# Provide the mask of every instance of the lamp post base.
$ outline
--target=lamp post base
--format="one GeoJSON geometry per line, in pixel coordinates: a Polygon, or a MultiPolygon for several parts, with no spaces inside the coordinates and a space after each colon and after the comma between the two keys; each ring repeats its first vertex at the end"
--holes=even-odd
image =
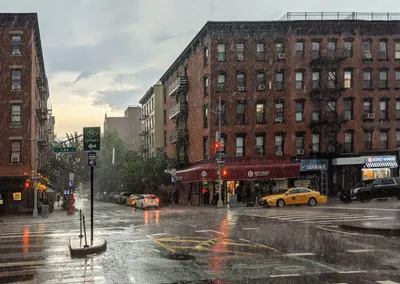
{"type": "Polygon", "coordinates": [[[38,211],[36,207],[33,211],[33,217],[36,218],[38,217],[38,211]]]}
{"type": "Polygon", "coordinates": [[[219,208],[225,207],[224,206],[224,205],[221,199],[219,201],[218,199],[217,206],[219,208]]]}

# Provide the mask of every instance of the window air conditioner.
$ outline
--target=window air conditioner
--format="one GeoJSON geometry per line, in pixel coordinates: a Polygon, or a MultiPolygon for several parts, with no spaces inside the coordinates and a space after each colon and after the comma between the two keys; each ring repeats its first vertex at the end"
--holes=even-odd
{"type": "Polygon", "coordinates": [[[264,85],[259,85],[258,87],[258,91],[259,89],[261,91],[266,89],[266,86],[264,85]]]}
{"type": "Polygon", "coordinates": [[[21,84],[17,83],[13,84],[12,85],[12,90],[20,90],[21,88],[21,84]]]}
{"type": "Polygon", "coordinates": [[[278,53],[277,55],[277,59],[285,59],[285,53],[278,53]]]}
{"type": "Polygon", "coordinates": [[[20,161],[20,157],[18,156],[14,156],[11,158],[11,162],[14,163],[19,163],[20,161]]]}
{"type": "Polygon", "coordinates": [[[283,154],[283,152],[281,151],[276,151],[276,155],[278,156],[282,156],[283,154]]]}
{"type": "Polygon", "coordinates": [[[301,150],[297,150],[297,155],[304,155],[304,150],[300,149],[301,150]]]}

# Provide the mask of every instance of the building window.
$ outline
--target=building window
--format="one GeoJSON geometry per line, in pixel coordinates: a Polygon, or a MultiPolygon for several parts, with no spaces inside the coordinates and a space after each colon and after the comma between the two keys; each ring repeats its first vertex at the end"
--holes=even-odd
{"type": "Polygon", "coordinates": [[[345,139],[344,150],[345,148],[346,152],[353,153],[354,151],[354,139],[353,141],[354,136],[353,132],[346,132],[345,135],[345,139]]]}
{"type": "Polygon", "coordinates": [[[20,163],[21,161],[21,141],[19,140],[12,140],[11,143],[11,163],[20,163]]]}
{"type": "Polygon", "coordinates": [[[225,89],[226,85],[226,74],[224,73],[219,73],[218,76],[218,87],[217,85],[218,90],[222,90],[225,89]]]}
{"type": "Polygon", "coordinates": [[[284,151],[284,143],[283,134],[276,134],[275,137],[275,150],[277,155],[282,155],[284,151]]]}
{"type": "Polygon", "coordinates": [[[303,121],[304,119],[304,102],[302,101],[297,101],[296,104],[296,121],[303,121]]]}
{"type": "Polygon", "coordinates": [[[278,102],[280,103],[275,103],[275,114],[276,112],[275,122],[282,123],[284,120],[284,103],[282,102],[278,102]]]}
{"type": "Polygon", "coordinates": [[[380,75],[379,84],[379,88],[384,88],[382,89],[388,88],[387,74],[388,72],[386,70],[382,70],[378,73],[380,74],[379,77],[380,75]]]}
{"type": "Polygon", "coordinates": [[[336,49],[336,41],[332,40],[331,40],[329,41],[328,42],[328,49],[327,56],[331,58],[335,57],[336,49]]]}
{"type": "Polygon", "coordinates": [[[336,82],[336,72],[334,71],[329,71],[328,74],[328,87],[331,88],[335,88],[336,82]]]}
{"type": "Polygon", "coordinates": [[[265,59],[264,44],[265,43],[257,43],[256,48],[256,54],[257,60],[263,60],[265,59]]]}
{"type": "Polygon", "coordinates": [[[226,141],[226,137],[221,136],[220,139],[220,149],[221,153],[226,153],[226,147],[225,149],[226,141]]]}
{"type": "Polygon", "coordinates": [[[315,152],[320,152],[320,135],[318,134],[312,134],[312,151],[315,152]]]}
{"type": "Polygon", "coordinates": [[[167,101],[166,90],[167,89],[163,88],[163,103],[165,104],[167,101]]]}
{"type": "MultiPolygon", "coordinates": [[[[226,122],[226,107],[224,107],[225,103],[226,102],[221,100],[221,103],[222,109],[220,110],[221,114],[221,124],[225,124],[226,122]]],[[[219,122],[219,114],[217,113],[216,116],[216,123],[218,126],[219,122]]],[[[218,113],[219,109],[219,101],[217,101],[216,104],[217,111],[218,113]]]]}
{"type": "Polygon", "coordinates": [[[371,49],[371,43],[368,41],[364,41],[363,44],[363,49],[364,59],[370,59],[372,58],[371,49]]]}
{"type": "Polygon", "coordinates": [[[21,55],[22,43],[22,39],[20,35],[13,35],[12,38],[12,55],[21,55]]]}
{"type": "Polygon", "coordinates": [[[320,43],[318,42],[313,42],[312,45],[312,59],[318,59],[320,56],[320,43]]]}
{"type": "Polygon", "coordinates": [[[315,110],[312,112],[312,121],[319,121],[320,113],[319,111],[315,110]]]}
{"type": "Polygon", "coordinates": [[[395,72],[396,83],[395,87],[398,88],[400,88],[400,70],[399,70],[395,72]]]}
{"type": "Polygon", "coordinates": [[[367,151],[371,151],[372,149],[372,132],[368,131],[364,132],[364,149],[367,151]]]}
{"type": "Polygon", "coordinates": [[[372,112],[372,105],[371,101],[364,101],[364,118],[369,118],[372,116],[370,115],[372,112]]]}
{"type": "Polygon", "coordinates": [[[296,153],[299,154],[300,154],[300,151],[304,151],[304,134],[302,133],[296,133],[296,153]]]}
{"type": "Polygon", "coordinates": [[[276,53],[277,55],[285,53],[284,52],[284,47],[283,43],[276,43],[275,45],[276,53]]]}
{"type": "Polygon", "coordinates": [[[380,59],[387,59],[387,41],[383,40],[379,42],[380,59]]]}
{"type": "Polygon", "coordinates": [[[265,84],[265,72],[261,71],[258,71],[256,77],[257,89],[260,91],[262,91],[266,89],[265,84]]]}
{"type": "Polygon", "coordinates": [[[207,46],[205,46],[204,49],[204,65],[207,65],[208,63],[209,54],[209,50],[207,46]]]}
{"type": "Polygon", "coordinates": [[[346,88],[347,89],[352,87],[352,71],[344,71],[344,88],[346,88]]]}
{"type": "Polygon", "coordinates": [[[237,103],[236,108],[236,123],[241,125],[245,124],[245,104],[243,103],[237,103]]]}
{"type": "Polygon", "coordinates": [[[236,156],[239,157],[243,157],[245,155],[244,142],[244,137],[239,136],[241,137],[236,137],[236,156]]]}
{"type": "Polygon", "coordinates": [[[236,43],[237,58],[239,61],[243,61],[244,59],[244,44],[243,42],[240,42],[236,43]]]}
{"type": "Polygon", "coordinates": [[[354,105],[353,100],[345,100],[344,103],[344,112],[345,120],[348,121],[354,119],[354,105]]]}
{"type": "Polygon", "coordinates": [[[396,101],[396,119],[400,119],[400,101],[396,101]]]}
{"type": "Polygon", "coordinates": [[[226,55],[226,44],[224,43],[219,43],[218,46],[218,61],[225,61],[226,55]]]}
{"type": "Polygon", "coordinates": [[[304,79],[303,72],[299,71],[301,72],[296,72],[296,90],[302,90],[304,85],[304,79]]]}
{"type": "Polygon", "coordinates": [[[380,120],[387,120],[388,118],[388,102],[386,101],[380,101],[380,120]]]}
{"type": "Polygon", "coordinates": [[[367,70],[369,71],[364,71],[363,78],[364,76],[364,80],[363,87],[365,89],[370,89],[372,88],[371,79],[371,71],[367,70]]]}
{"type": "Polygon", "coordinates": [[[332,113],[336,113],[336,101],[329,101],[328,104],[328,111],[332,113]]]}
{"type": "Polygon", "coordinates": [[[168,131],[164,130],[164,147],[167,147],[167,132],[168,131]]]}
{"type": "Polygon", "coordinates": [[[312,74],[312,88],[314,89],[318,89],[320,86],[320,72],[316,71],[315,70],[312,74]]]}
{"type": "Polygon", "coordinates": [[[262,124],[266,123],[265,114],[265,104],[263,103],[257,103],[256,106],[256,123],[258,124],[262,124]]]}
{"type": "Polygon", "coordinates": [[[204,96],[207,96],[208,94],[209,80],[208,76],[205,76],[203,79],[203,84],[204,96]]]}
{"type": "Polygon", "coordinates": [[[380,135],[380,142],[381,150],[387,150],[388,148],[388,132],[384,131],[386,132],[381,132],[380,135]]]}
{"type": "Polygon", "coordinates": [[[256,135],[256,155],[259,156],[264,156],[265,154],[265,136],[258,135],[257,137],[256,135]]]}
{"type": "Polygon", "coordinates": [[[400,59],[400,42],[395,42],[395,59],[400,59]]]}
{"type": "Polygon", "coordinates": [[[19,104],[12,104],[11,107],[11,125],[14,126],[20,126],[21,124],[21,105],[19,104]]]}
{"type": "Polygon", "coordinates": [[[279,91],[283,90],[283,84],[284,76],[283,72],[276,72],[275,79],[275,90],[279,90],[279,91]]]}
{"type": "Polygon", "coordinates": [[[298,59],[299,60],[304,58],[304,42],[296,42],[295,49],[296,47],[296,59],[298,59]]]}
{"type": "Polygon", "coordinates": [[[243,73],[238,73],[236,74],[236,78],[237,90],[240,91],[244,91],[245,89],[245,74],[243,73]]]}
{"type": "Polygon", "coordinates": [[[397,149],[400,148],[400,132],[398,129],[396,132],[396,147],[397,149]]]}
{"type": "Polygon", "coordinates": [[[21,88],[21,70],[12,70],[12,90],[20,90],[21,88]]]}
{"type": "Polygon", "coordinates": [[[203,159],[208,159],[208,137],[203,137],[203,159]]]}
{"type": "Polygon", "coordinates": [[[163,115],[164,125],[168,124],[167,123],[167,112],[164,108],[163,115]]]}
{"type": "Polygon", "coordinates": [[[206,104],[204,105],[203,106],[203,128],[207,128],[208,126],[208,105],[206,104]]]}
{"type": "Polygon", "coordinates": [[[353,45],[352,41],[344,41],[344,55],[346,58],[350,58],[352,57],[353,49],[353,45]]]}

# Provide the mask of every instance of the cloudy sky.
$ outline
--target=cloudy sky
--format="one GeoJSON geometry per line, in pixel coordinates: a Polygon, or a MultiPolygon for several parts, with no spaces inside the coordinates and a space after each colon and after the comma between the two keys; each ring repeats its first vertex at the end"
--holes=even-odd
{"type": "Polygon", "coordinates": [[[0,6],[3,12],[38,12],[47,74],[49,80],[53,113],[56,117],[56,131],[59,137],[75,130],[81,132],[83,126],[102,126],[105,113],[111,116],[120,116],[128,105],[138,105],[139,100],[148,88],[156,82],[201,28],[207,20],[276,20],[289,11],[366,11],[383,12],[400,10],[398,0],[386,0],[382,1],[370,0],[338,0],[332,1],[310,0],[303,1],[287,0],[273,1],[267,0],[106,0],[17,0],[10,1],[2,0],[0,6]]]}

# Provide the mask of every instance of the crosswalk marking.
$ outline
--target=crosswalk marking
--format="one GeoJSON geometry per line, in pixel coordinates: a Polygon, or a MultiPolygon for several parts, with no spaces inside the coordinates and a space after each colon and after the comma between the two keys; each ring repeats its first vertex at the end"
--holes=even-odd
{"type": "Polygon", "coordinates": [[[400,284],[400,283],[391,281],[389,280],[385,280],[387,281],[376,281],[377,283],[382,284],[400,284]]]}
{"type": "Polygon", "coordinates": [[[259,212],[258,214],[232,213],[235,215],[241,215],[262,218],[266,218],[276,220],[291,222],[298,222],[308,224],[329,224],[345,222],[358,221],[388,220],[394,219],[394,217],[387,216],[381,217],[375,214],[365,214],[339,213],[331,212],[315,211],[311,212],[309,211],[291,210],[286,212],[277,214],[273,211],[267,212],[269,211],[259,212]]]}

